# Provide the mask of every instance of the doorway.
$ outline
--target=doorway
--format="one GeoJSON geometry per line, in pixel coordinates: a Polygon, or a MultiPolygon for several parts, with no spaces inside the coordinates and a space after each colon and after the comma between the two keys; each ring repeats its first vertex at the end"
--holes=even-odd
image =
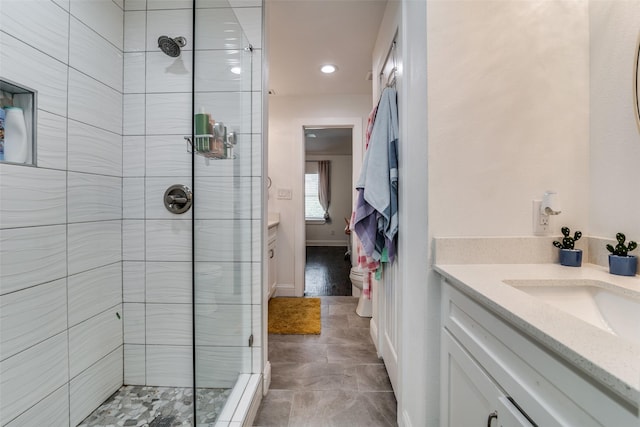
{"type": "MultiPolygon", "coordinates": [[[[305,194],[305,167],[307,163],[306,143],[307,139],[316,140],[324,131],[328,135],[350,132],[350,137],[342,144],[350,145],[351,170],[348,178],[344,178],[344,174],[340,174],[342,181],[349,181],[343,184],[338,181],[334,184],[340,184],[342,190],[348,187],[348,206],[342,211],[332,214],[330,209],[331,227],[328,228],[330,237],[340,236],[345,253],[347,242],[351,241],[344,233],[345,222],[344,217],[350,218],[355,193],[353,184],[357,178],[355,173],[360,171],[362,159],[362,117],[354,118],[329,118],[323,119],[317,118],[298,121],[298,130],[295,158],[297,157],[295,179],[293,185],[298,194],[305,194]],[[316,138],[307,138],[307,133],[316,133],[316,138]],[[335,235],[330,235],[332,229],[335,235]]],[[[331,239],[321,239],[314,229],[307,237],[307,222],[305,218],[305,198],[301,196],[294,213],[296,226],[294,244],[295,263],[294,268],[295,281],[294,286],[294,296],[305,296],[305,273],[307,244],[312,245],[325,244],[331,239]]],[[[317,162],[323,155],[312,151],[309,155],[310,160],[317,162]]]]}
{"type": "Polygon", "coordinates": [[[353,152],[353,132],[351,127],[304,126],[305,152],[304,171],[305,267],[305,279],[304,296],[351,296],[351,285],[349,280],[350,262],[350,236],[345,233],[345,221],[349,219],[353,204],[352,194],[353,182],[352,166],[353,152]]]}

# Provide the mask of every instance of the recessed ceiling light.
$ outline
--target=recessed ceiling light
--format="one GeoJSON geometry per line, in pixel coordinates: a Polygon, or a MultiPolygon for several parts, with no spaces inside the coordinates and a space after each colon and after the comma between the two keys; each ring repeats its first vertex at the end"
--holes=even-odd
{"type": "Polygon", "coordinates": [[[334,73],[337,69],[338,68],[334,65],[328,64],[321,66],[321,72],[328,74],[334,73]]]}
{"type": "Polygon", "coordinates": [[[240,73],[241,75],[241,67],[235,66],[230,69],[231,73],[239,75],[240,73]]]}

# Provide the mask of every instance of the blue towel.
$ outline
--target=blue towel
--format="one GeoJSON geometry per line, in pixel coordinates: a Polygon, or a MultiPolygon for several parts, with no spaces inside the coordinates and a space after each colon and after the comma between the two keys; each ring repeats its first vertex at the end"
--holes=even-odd
{"type": "Polygon", "coordinates": [[[364,160],[360,176],[355,188],[361,191],[362,199],[358,198],[355,220],[355,231],[363,243],[363,248],[366,254],[376,260],[380,259],[383,247],[386,247],[391,263],[395,256],[396,237],[398,229],[398,161],[397,150],[399,130],[398,126],[397,95],[394,88],[386,88],[383,92],[378,106],[369,144],[364,160]],[[375,218],[377,238],[372,238],[371,229],[375,218]],[[367,234],[361,236],[361,232],[367,234]]]}

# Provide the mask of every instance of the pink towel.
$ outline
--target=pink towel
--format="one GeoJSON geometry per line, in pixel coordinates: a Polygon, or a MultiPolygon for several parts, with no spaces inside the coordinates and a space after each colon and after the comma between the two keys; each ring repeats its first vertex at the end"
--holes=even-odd
{"type": "MultiPolygon", "coordinates": [[[[372,258],[367,256],[363,250],[361,242],[356,233],[353,233],[356,244],[357,264],[363,272],[363,284],[362,293],[366,299],[371,299],[372,290],[371,283],[372,275],[379,267],[380,263],[372,258]]],[[[351,223],[350,227],[353,231],[353,226],[355,218],[355,212],[352,212],[351,223]]]]}

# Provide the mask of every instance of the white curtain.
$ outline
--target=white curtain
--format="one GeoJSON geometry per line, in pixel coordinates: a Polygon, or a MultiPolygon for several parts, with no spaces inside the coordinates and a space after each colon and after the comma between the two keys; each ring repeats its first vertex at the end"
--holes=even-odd
{"type": "Polygon", "coordinates": [[[328,210],[330,205],[330,201],[331,197],[330,192],[330,161],[318,161],[318,196],[320,204],[325,211],[324,218],[326,221],[330,221],[330,218],[328,210]]]}

